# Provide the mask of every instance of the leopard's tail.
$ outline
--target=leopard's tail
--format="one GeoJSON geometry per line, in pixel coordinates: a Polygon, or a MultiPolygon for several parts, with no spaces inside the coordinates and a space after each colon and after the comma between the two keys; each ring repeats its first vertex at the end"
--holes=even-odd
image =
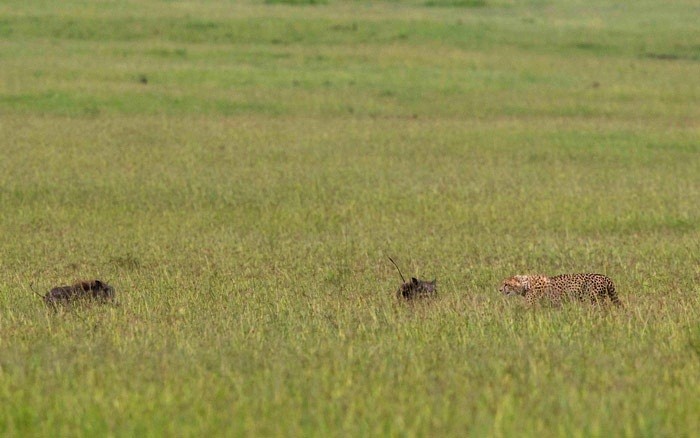
{"type": "Polygon", "coordinates": [[[614,283],[610,280],[607,286],[607,294],[610,299],[612,303],[619,307],[624,307],[623,303],[622,303],[617,294],[614,283]]]}

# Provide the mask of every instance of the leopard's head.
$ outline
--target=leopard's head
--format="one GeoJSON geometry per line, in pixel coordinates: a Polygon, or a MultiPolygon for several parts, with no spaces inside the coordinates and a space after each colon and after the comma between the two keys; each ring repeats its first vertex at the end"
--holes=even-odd
{"type": "Polygon", "coordinates": [[[523,295],[531,288],[530,277],[526,275],[515,275],[503,281],[498,290],[506,296],[517,295],[523,295]]]}

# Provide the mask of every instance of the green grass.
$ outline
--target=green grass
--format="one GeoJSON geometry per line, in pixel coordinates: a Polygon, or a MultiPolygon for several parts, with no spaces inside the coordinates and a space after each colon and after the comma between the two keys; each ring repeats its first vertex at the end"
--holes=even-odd
{"type": "Polygon", "coordinates": [[[0,417],[0,433],[6,436],[300,435],[305,436],[691,436],[700,430],[700,117],[700,38],[694,2],[641,1],[625,5],[603,1],[427,1],[229,2],[76,2],[4,2],[0,7],[0,417]],[[614,279],[626,309],[597,309],[582,305],[530,309],[497,293],[499,280],[517,273],[589,272],[605,273],[614,279]],[[83,305],[53,313],[32,293],[82,278],[100,278],[116,286],[119,306],[83,305]],[[408,306],[393,299],[400,278],[386,256],[395,257],[405,274],[438,280],[438,300],[408,306]]]}

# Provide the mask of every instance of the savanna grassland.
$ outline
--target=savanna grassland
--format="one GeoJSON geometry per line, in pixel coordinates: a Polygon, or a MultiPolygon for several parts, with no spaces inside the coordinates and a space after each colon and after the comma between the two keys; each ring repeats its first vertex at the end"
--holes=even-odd
{"type": "Polygon", "coordinates": [[[405,1],[5,1],[0,4],[0,433],[4,436],[279,436],[695,436],[700,429],[700,11],[696,1],[459,0],[405,1]],[[526,308],[519,299],[498,296],[498,281],[515,273],[601,272],[614,278],[625,309],[594,308],[580,304],[526,308]],[[78,305],[53,312],[33,293],[83,278],[101,278],[117,288],[118,305],[78,305]],[[405,274],[438,281],[439,298],[409,306],[393,297],[401,278],[386,257],[395,257],[405,274]]]}

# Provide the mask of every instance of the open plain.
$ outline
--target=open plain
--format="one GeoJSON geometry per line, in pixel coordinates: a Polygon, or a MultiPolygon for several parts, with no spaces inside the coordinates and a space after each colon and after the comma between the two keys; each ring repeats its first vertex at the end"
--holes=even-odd
{"type": "Polygon", "coordinates": [[[700,429],[700,33],[697,1],[462,0],[368,1],[6,1],[0,3],[0,433],[4,436],[695,436],[700,429]],[[517,297],[506,299],[496,290],[501,279],[520,273],[555,273],[597,272],[614,278],[624,309],[581,305],[527,308],[517,297]],[[115,286],[117,305],[82,304],[51,310],[33,292],[94,277],[115,286]],[[405,304],[394,297],[401,280],[388,256],[396,260],[405,275],[437,280],[438,298],[405,304]]]}

